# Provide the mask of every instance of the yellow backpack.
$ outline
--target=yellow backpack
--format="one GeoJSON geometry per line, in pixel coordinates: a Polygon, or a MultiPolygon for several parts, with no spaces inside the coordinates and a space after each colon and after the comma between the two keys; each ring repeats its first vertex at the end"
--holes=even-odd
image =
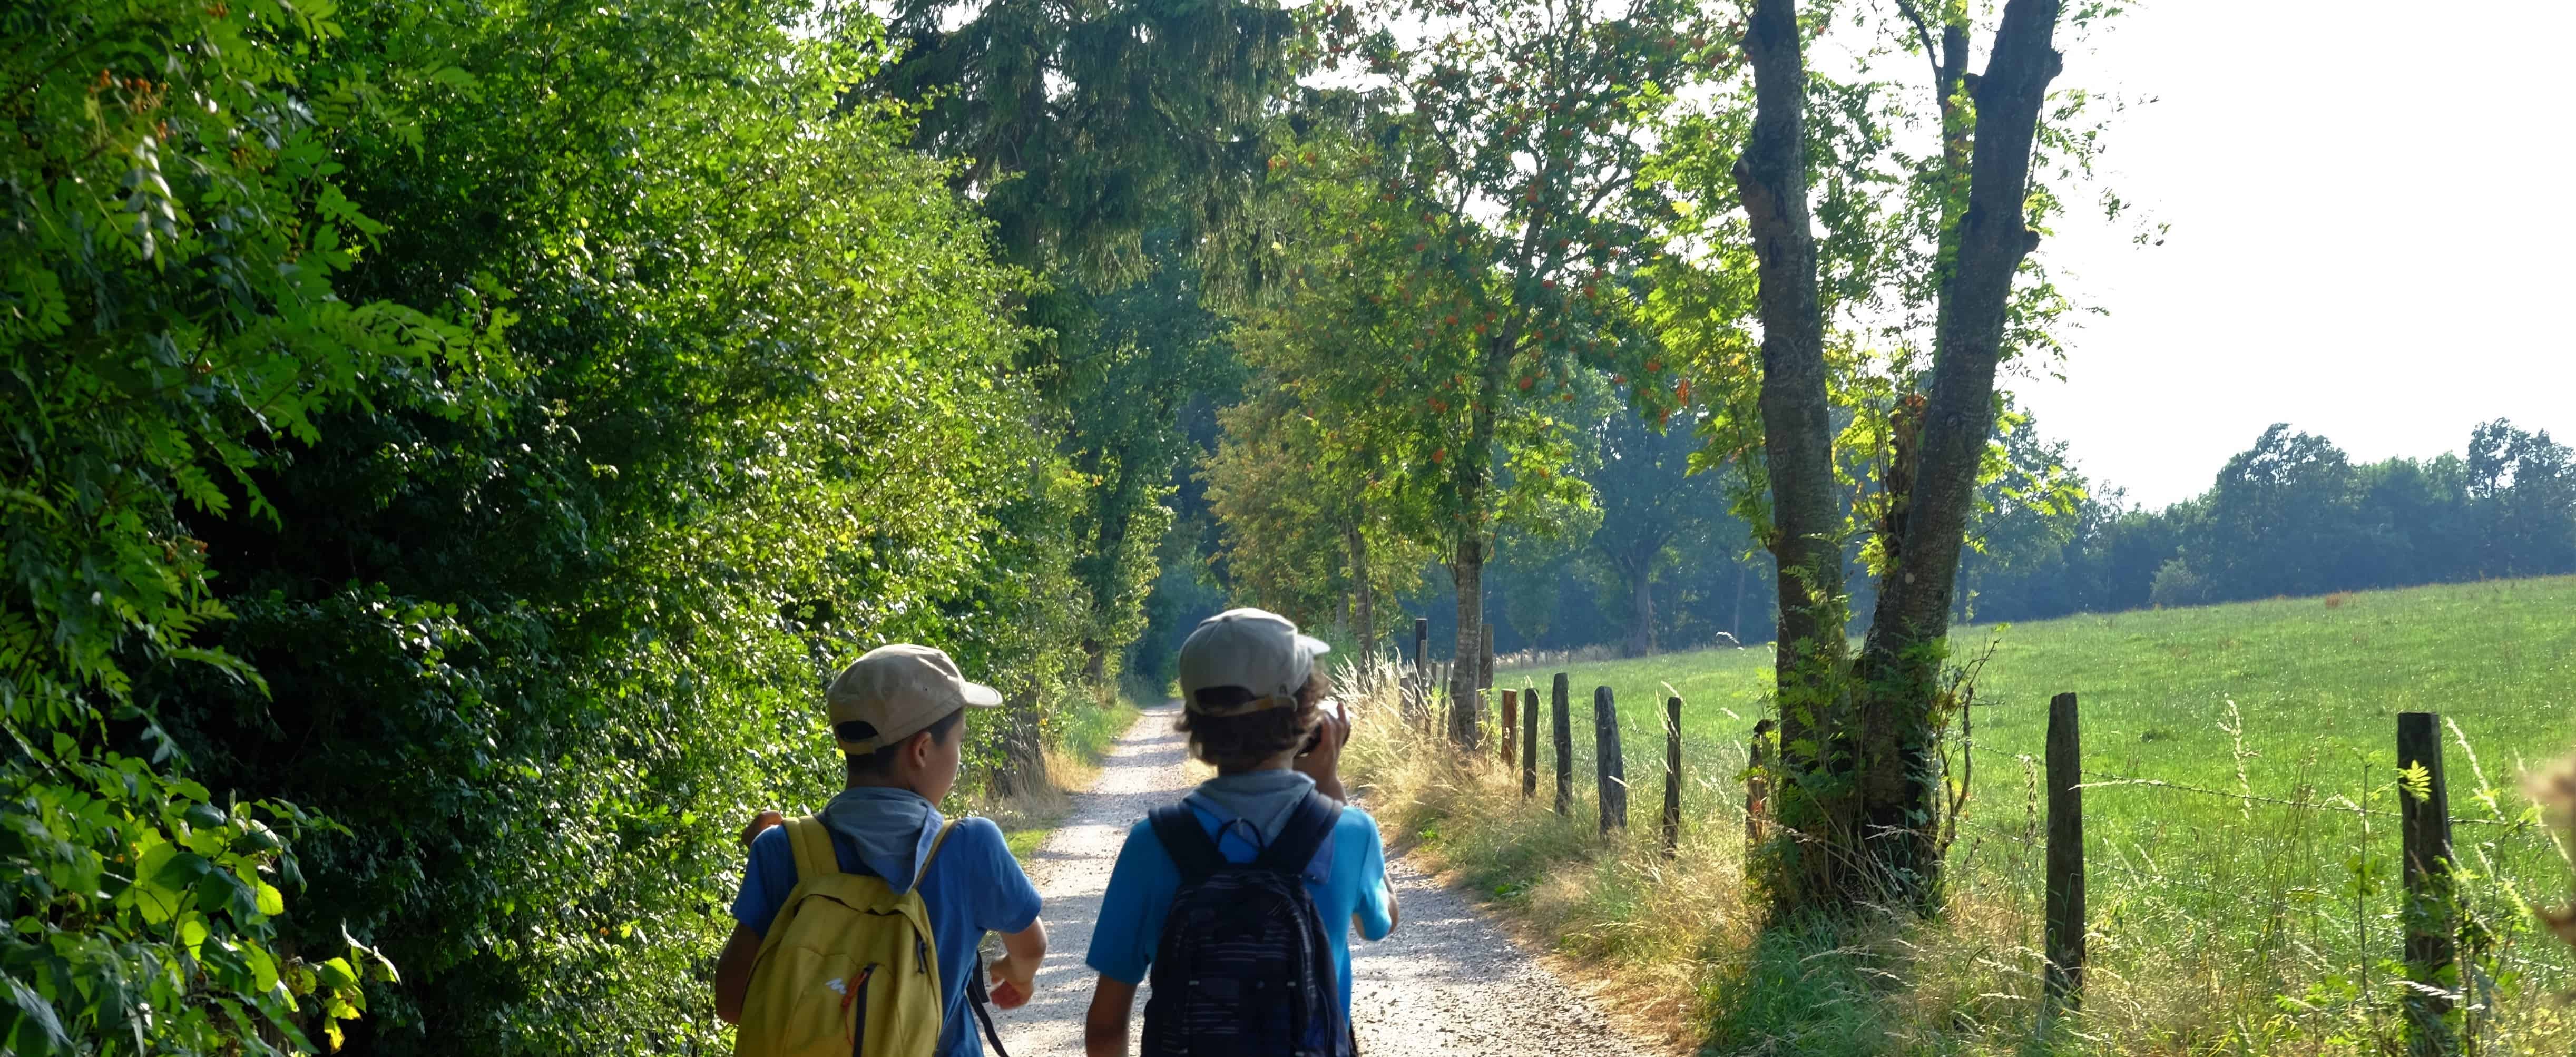
{"type": "Polygon", "coordinates": [[[766,934],[754,965],[733,1052],[741,1057],[932,1057],[942,1035],[944,1013],[937,946],[918,884],[956,823],[944,826],[916,871],[915,887],[897,896],[881,877],[842,873],[826,827],[811,816],[785,823],[797,868],[797,883],[766,934]]]}

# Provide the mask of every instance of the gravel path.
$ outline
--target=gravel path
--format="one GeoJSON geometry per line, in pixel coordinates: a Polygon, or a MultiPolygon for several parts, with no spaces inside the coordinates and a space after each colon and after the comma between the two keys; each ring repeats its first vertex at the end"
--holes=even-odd
{"type": "MultiPolygon", "coordinates": [[[[1401,907],[1401,923],[1382,944],[1354,940],[1354,1010],[1361,1053],[1368,1057],[1535,1054],[1556,1057],[1647,1055],[1656,1051],[1621,1034],[1599,1009],[1560,983],[1458,893],[1444,887],[1406,861],[1389,864],[1401,907]]],[[[1183,738],[1171,729],[1173,708],[1151,709],[1105,758],[1095,788],[1076,798],[1072,813],[1025,864],[1043,897],[1052,948],[1028,1006],[999,1015],[1003,1036],[1014,1057],[1080,1055],[1082,1021],[1096,975],[1082,965],[1103,891],[1124,835],[1150,808],[1175,799],[1192,784],[1184,769],[1183,738]]]]}

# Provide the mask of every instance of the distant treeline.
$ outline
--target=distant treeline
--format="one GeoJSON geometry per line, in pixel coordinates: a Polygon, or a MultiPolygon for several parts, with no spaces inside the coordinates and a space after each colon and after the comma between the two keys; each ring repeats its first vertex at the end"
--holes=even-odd
{"type": "MultiPolygon", "coordinates": [[[[2476,427],[2462,453],[2355,464],[2329,440],[2276,424],[2227,462],[2203,495],[2158,510],[2132,506],[2121,491],[2066,470],[2067,444],[2043,439],[2027,424],[2002,439],[2010,471],[1986,486],[1980,540],[1962,561],[1960,615],[1981,623],[2447,582],[2576,573],[2576,453],[2548,436],[2499,420],[2476,427]],[[2053,491],[2029,487],[2044,476],[2056,483],[2053,491]]],[[[1640,625],[1651,628],[1656,649],[1708,646],[1722,631],[1752,644],[1773,637],[1775,584],[1768,555],[1752,548],[1745,524],[1726,511],[1717,476],[1683,476],[1680,456],[1692,443],[1681,431],[1659,437],[1630,422],[1610,421],[1595,434],[1611,450],[1643,450],[1644,459],[1607,459],[1591,479],[1602,514],[1600,528],[1579,542],[1506,538],[1489,578],[1498,651],[1641,645],[1640,625]],[[1708,496],[1705,506],[1682,518],[1697,527],[1660,552],[1641,608],[1636,580],[1610,554],[1674,494],[1708,496]]],[[[1429,617],[1436,654],[1456,619],[1447,577],[1435,567],[1421,577],[1425,590],[1402,600],[1403,613],[1429,617]]],[[[1870,611],[1870,582],[1854,558],[1853,611],[1870,611]]]]}
{"type": "Polygon", "coordinates": [[[2009,507],[1990,520],[1987,550],[1970,555],[1962,570],[1965,601],[1977,621],[2012,620],[2482,579],[2576,573],[2576,457],[2546,432],[2526,432],[2501,419],[2475,427],[2462,454],[2355,464],[2327,439],[2274,424],[2247,450],[2231,458],[2204,495],[2155,511],[2126,507],[2115,489],[2087,498],[2071,516],[2056,520],[2009,507]]]}

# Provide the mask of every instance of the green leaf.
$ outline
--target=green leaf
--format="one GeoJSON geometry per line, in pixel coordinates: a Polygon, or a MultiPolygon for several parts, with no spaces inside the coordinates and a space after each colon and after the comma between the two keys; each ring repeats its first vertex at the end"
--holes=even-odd
{"type": "Polygon", "coordinates": [[[206,862],[202,857],[184,852],[153,834],[150,845],[137,860],[136,882],[124,896],[143,916],[147,924],[158,925],[172,920],[190,900],[189,889],[205,870],[206,862]]]}
{"type": "Polygon", "coordinates": [[[329,988],[344,988],[356,986],[359,982],[359,976],[344,958],[336,957],[320,963],[315,967],[322,985],[329,988]]]}
{"type": "Polygon", "coordinates": [[[32,1026],[39,1033],[47,1048],[45,1052],[70,1050],[72,1045],[56,1012],[44,998],[14,975],[5,979],[12,1004],[22,1019],[21,1029],[32,1026]]]}
{"type": "Polygon", "coordinates": [[[470,72],[460,67],[450,66],[434,71],[430,76],[433,81],[470,94],[479,86],[479,80],[470,72]]]}
{"type": "Polygon", "coordinates": [[[256,899],[256,908],[262,916],[275,916],[283,913],[285,908],[282,893],[272,885],[263,881],[257,884],[256,899]]]}
{"type": "Polygon", "coordinates": [[[281,981],[274,957],[261,945],[254,943],[245,943],[243,949],[244,958],[253,974],[255,991],[267,993],[276,989],[281,981]]]}

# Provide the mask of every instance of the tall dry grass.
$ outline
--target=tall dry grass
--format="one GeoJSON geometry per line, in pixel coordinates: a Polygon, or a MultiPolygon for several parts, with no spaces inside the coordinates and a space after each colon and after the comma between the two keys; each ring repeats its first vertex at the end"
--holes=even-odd
{"type": "MultiPolygon", "coordinates": [[[[1407,724],[1388,672],[1370,681],[1344,669],[1355,730],[1344,768],[1393,840],[1491,904],[1537,945],[1603,985],[1614,1008],[1677,1048],[1724,1054],[2372,1054],[2402,1052],[2394,767],[2363,754],[2271,761],[2237,748],[2238,790],[2107,789],[2087,797],[2238,796],[2227,824],[2088,848],[2092,963],[2084,1008],[2041,1024],[2043,810],[2036,759],[1985,759],[1978,766],[2022,770],[2022,796],[1974,803],[1951,852],[1947,909],[1933,921],[1863,907],[1856,924],[1769,923],[1746,891],[1742,753],[1686,762],[1684,827],[1676,859],[1663,860],[1655,836],[1662,795],[1661,745],[1629,745],[1632,827],[1601,835],[1591,774],[1576,773],[1577,801],[1566,817],[1552,812],[1553,764],[1543,723],[1537,795],[1527,800],[1493,744],[1470,759],[1451,747],[1437,723],[1407,724]]],[[[2576,986],[2576,961],[2541,925],[2536,908],[2565,894],[2524,890],[2536,860],[2563,879],[2566,849],[2526,802],[2500,794],[2463,738],[2467,766],[2452,775],[2466,945],[2458,991],[2464,1029],[2479,1054],[2576,1053],[2576,1019],[2557,995],[2576,986]]],[[[1576,709],[1577,739],[1590,737],[1588,706],[1576,709]]]]}

